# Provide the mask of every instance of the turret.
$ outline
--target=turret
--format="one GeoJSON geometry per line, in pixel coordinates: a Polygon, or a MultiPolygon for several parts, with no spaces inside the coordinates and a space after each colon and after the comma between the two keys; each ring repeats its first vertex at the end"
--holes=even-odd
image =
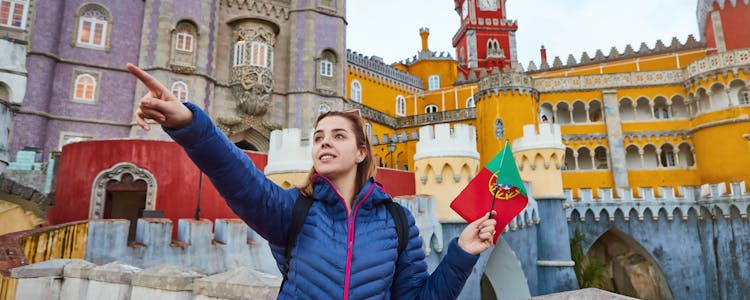
{"type": "Polygon", "coordinates": [[[438,218],[442,223],[451,222],[465,222],[449,207],[451,202],[469,182],[479,170],[479,154],[476,150],[476,131],[473,126],[462,124],[455,124],[451,131],[450,124],[438,124],[434,126],[425,126],[420,128],[419,141],[416,146],[416,152],[414,156],[415,167],[416,193],[431,195],[435,198],[438,218]]]}
{"type": "Polygon", "coordinates": [[[564,160],[565,148],[562,142],[561,135],[560,126],[556,124],[544,123],[539,125],[539,130],[537,134],[536,127],[532,124],[523,126],[523,137],[513,141],[513,153],[523,180],[531,182],[532,194],[537,198],[548,198],[552,197],[557,198],[564,197],[561,171],[564,160]]]}
{"type": "Polygon", "coordinates": [[[268,155],[268,163],[264,171],[267,177],[282,187],[287,188],[294,186],[299,186],[305,183],[308,174],[312,166],[311,144],[302,142],[300,129],[296,128],[288,128],[290,129],[276,130],[271,133],[270,140],[270,145],[268,155]]]}

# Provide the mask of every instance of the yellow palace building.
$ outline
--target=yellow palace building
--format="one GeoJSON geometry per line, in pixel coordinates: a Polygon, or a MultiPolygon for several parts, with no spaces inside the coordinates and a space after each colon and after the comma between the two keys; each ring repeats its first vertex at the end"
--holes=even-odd
{"type": "MultiPolygon", "coordinates": [[[[611,189],[619,192],[631,189],[634,196],[640,196],[640,187],[651,187],[658,198],[667,186],[679,195],[678,186],[697,186],[716,183],[750,181],[750,84],[750,36],[744,24],[750,14],[747,5],[737,1],[699,1],[697,12],[701,33],[700,42],[691,35],[683,43],[674,37],[668,44],[659,41],[651,48],[645,42],[636,48],[629,45],[621,53],[614,47],[608,52],[584,53],[578,58],[571,55],[564,61],[558,57],[548,62],[543,45],[539,66],[532,62],[524,69],[515,59],[515,22],[505,20],[504,3],[495,7],[481,7],[483,2],[456,0],[456,10],[464,20],[453,41],[456,51],[455,55],[430,51],[428,42],[429,28],[419,29],[422,47],[414,57],[389,66],[376,56],[369,57],[352,51],[347,52],[346,78],[348,106],[362,109],[381,166],[412,171],[419,177],[424,173],[414,161],[420,127],[433,124],[469,124],[475,127],[480,167],[487,163],[502,147],[506,140],[513,141],[524,136],[524,125],[534,125],[535,135],[543,127],[554,131],[557,126],[539,126],[546,123],[559,125],[565,155],[549,152],[532,156],[515,154],[519,168],[552,168],[560,171],[563,187],[576,199],[583,188],[599,198],[599,189],[611,189]]],[[[461,171],[451,166],[453,175],[461,171]]]]}

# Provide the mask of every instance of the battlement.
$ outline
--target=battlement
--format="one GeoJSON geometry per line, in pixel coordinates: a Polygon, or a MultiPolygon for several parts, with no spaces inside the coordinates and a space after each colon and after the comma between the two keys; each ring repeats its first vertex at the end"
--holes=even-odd
{"type": "Polygon", "coordinates": [[[138,219],[134,245],[128,245],[128,234],[130,221],[118,219],[89,220],[85,260],[97,264],[104,264],[116,261],[147,269],[162,264],[178,265],[205,274],[214,274],[227,271],[235,268],[244,267],[274,275],[280,275],[267,242],[253,231],[240,219],[216,219],[214,223],[207,220],[179,219],[176,241],[172,242],[172,221],[168,219],[138,219]],[[215,232],[211,231],[215,225],[215,232]]]}
{"type": "Polygon", "coordinates": [[[688,35],[687,39],[685,43],[680,43],[676,37],[673,37],[669,46],[666,46],[662,40],[657,40],[653,48],[650,48],[645,42],[641,43],[638,51],[636,51],[629,43],[621,53],[616,47],[612,47],[607,55],[600,49],[597,50],[592,58],[587,52],[583,52],[579,60],[578,60],[570,53],[564,65],[562,60],[559,56],[554,58],[551,67],[547,61],[542,61],[538,68],[532,60],[528,66],[527,71],[531,73],[547,71],[598,64],[653,55],[689,50],[700,49],[705,47],[704,42],[698,42],[693,35],[688,35]]]}
{"type": "Polygon", "coordinates": [[[745,181],[728,183],[706,184],[699,186],[678,186],[676,195],[672,187],[659,187],[659,197],[656,197],[652,187],[639,187],[637,197],[630,188],[618,188],[616,196],[611,188],[598,189],[599,198],[594,198],[590,188],[578,188],[578,198],[573,198],[572,190],[565,188],[567,215],[569,221],[574,212],[584,221],[587,214],[593,214],[595,220],[599,221],[601,215],[606,214],[610,221],[614,220],[617,213],[622,214],[624,220],[628,221],[631,215],[635,215],[639,221],[643,221],[647,212],[655,222],[663,214],[670,222],[677,213],[683,221],[687,220],[690,212],[695,213],[700,220],[706,217],[716,218],[719,214],[727,219],[731,218],[733,209],[743,219],[747,219],[747,212],[750,205],[750,193],[746,193],[746,186],[745,181]],[[731,190],[725,189],[728,184],[731,190]]]}
{"type": "Polygon", "coordinates": [[[455,124],[452,131],[449,124],[435,124],[437,125],[424,126],[419,129],[419,141],[416,146],[416,152],[414,156],[414,160],[435,157],[465,157],[479,159],[479,154],[476,149],[476,130],[473,126],[464,124],[455,124]]]}
{"type": "Polygon", "coordinates": [[[536,128],[535,124],[523,125],[523,137],[520,138],[513,141],[513,151],[517,152],[534,149],[550,149],[548,148],[564,150],[565,146],[563,146],[560,125],[549,123],[541,123],[539,126],[539,133],[536,132],[536,128]]]}
{"type": "MultiPolygon", "coordinates": [[[[312,146],[310,143],[303,143],[301,137],[301,130],[297,128],[287,128],[289,129],[277,130],[271,132],[267,166],[264,171],[266,175],[282,173],[289,173],[308,172],[312,166],[311,152],[312,146]]],[[[313,136],[311,131],[310,136],[313,136]]]]}
{"type": "Polygon", "coordinates": [[[348,64],[354,65],[390,78],[408,85],[420,91],[423,89],[423,81],[418,77],[385,64],[381,59],[372,58],[348,49],[346,55],[348,64]]]}
{"type": "Polygon", "coordinates": [[[405,196],[395,197],[394,201],[407,208],[415,218],[415,225],[419,228],[420,236],[423,242],[422,246],[426,256],[430,255],[432,249],[441,254],[444,246],[443,241],[443,231],[441,223],[438,220],[436,206],[434,197],[427,195],[417,195],[415,196],[405,196]]]}

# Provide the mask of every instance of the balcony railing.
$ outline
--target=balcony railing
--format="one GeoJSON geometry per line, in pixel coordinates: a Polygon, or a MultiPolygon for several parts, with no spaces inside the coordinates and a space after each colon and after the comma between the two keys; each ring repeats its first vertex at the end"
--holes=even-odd
{"type": "Polygon", "coordinates": [[[350,101],[344,105],[346,110],[353,109],[359,109],[365,119],[386,125],[395,129],[399,129],[448,122],[452,122],[470,120],[476,119],[476,108],[470,108],[423,114],[396,118],[354,101],[350,101]]]}

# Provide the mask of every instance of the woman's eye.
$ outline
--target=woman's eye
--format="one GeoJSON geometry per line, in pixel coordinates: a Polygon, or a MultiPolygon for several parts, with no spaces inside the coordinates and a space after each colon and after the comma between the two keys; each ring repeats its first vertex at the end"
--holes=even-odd
{"type": "Polygon", "coordinates": [[[338,134],[334,137],[338,139],[343,139],[344,137],[344,135],[342,134],[338,134]]]}
{"type": "Polygon", "coordinates": [[[317,142],[323,141],[321,140],[324,139],[320,136],[316,136],[315,138],[314,136],[314,141],[317,142]]]}

